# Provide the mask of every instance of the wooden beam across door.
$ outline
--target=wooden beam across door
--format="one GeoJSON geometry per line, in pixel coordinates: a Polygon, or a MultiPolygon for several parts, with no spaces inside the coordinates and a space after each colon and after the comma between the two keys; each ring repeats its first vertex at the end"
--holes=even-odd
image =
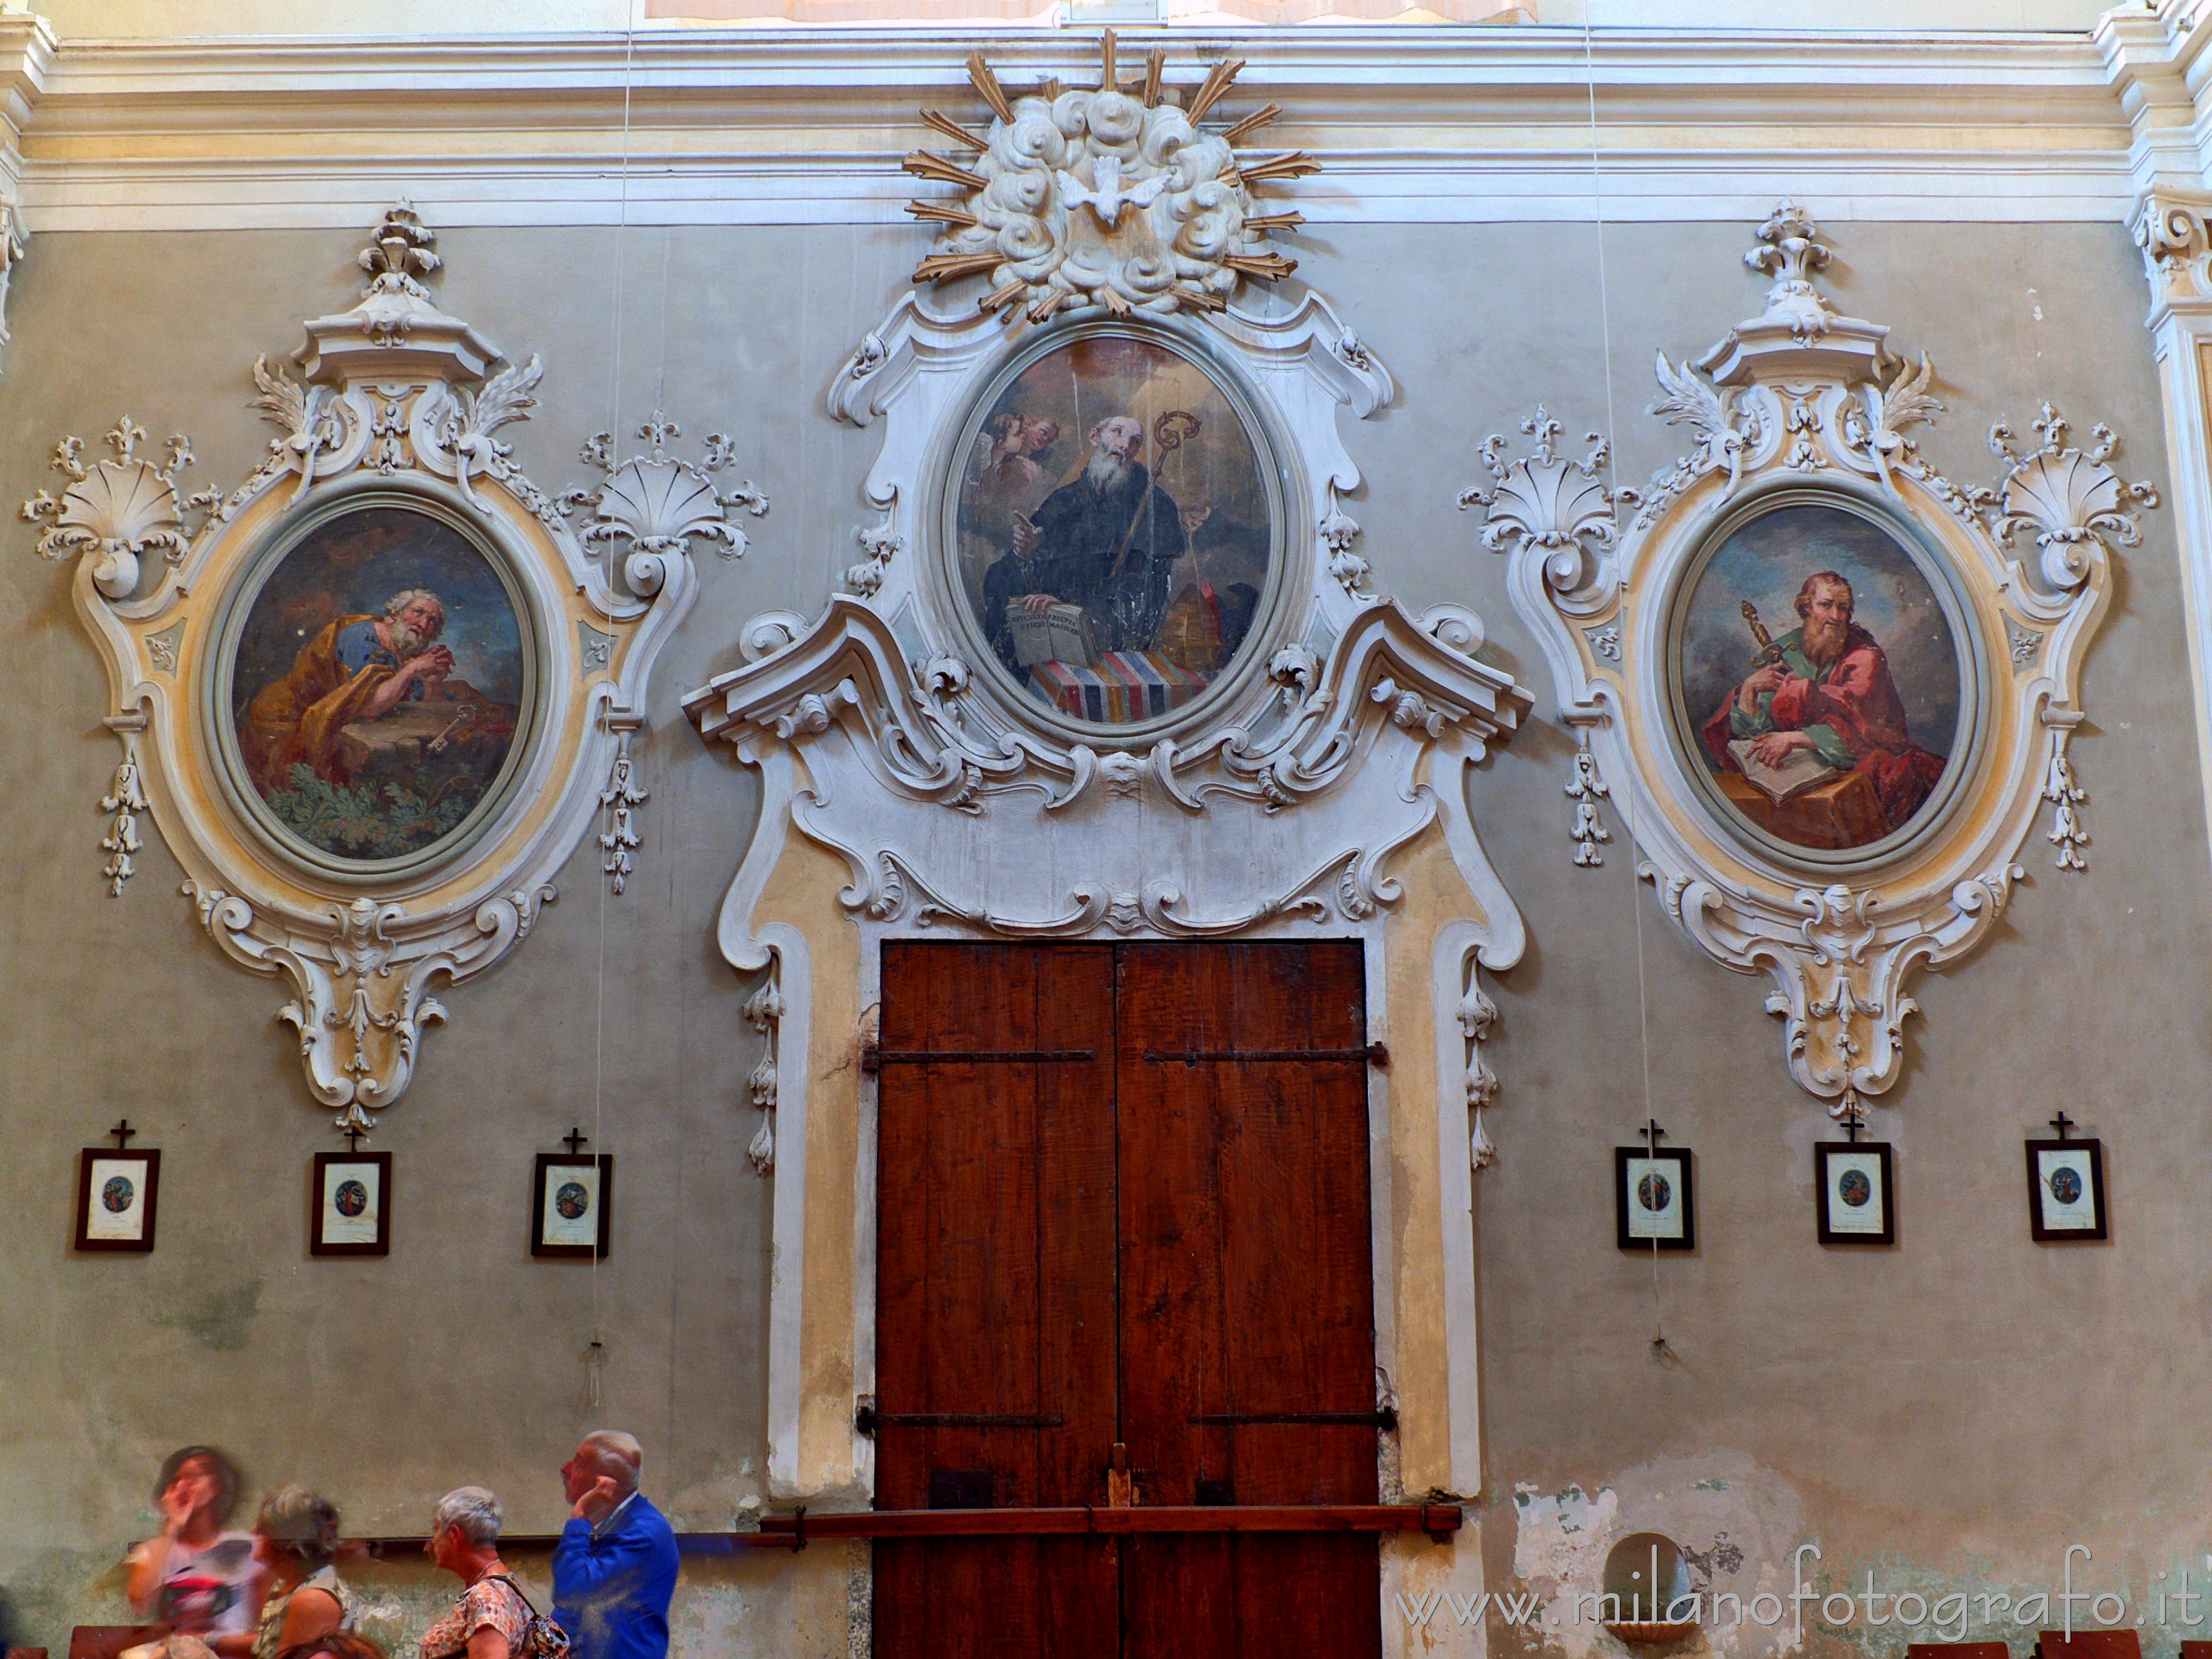
{"type": "Polygon", "coordinates": [[[1155,1534],[1423,1532],[1437,1537],[1456,1532],[1463,1524],[1463,1510],[1459,1504],[1401,1505],[1175,1506],[1018,1508],[847,1511],[763,1516],[762,1534],[800,1538],[896,1538],[1155,1534]]]}

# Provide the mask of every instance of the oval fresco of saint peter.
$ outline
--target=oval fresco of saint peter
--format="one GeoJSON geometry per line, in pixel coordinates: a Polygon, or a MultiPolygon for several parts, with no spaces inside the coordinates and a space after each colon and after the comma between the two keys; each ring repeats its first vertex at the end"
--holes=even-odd
{"type": "Polygon", "coordinates": [[[1789,847],[1831,854],[1872,848],[1901,835],[1947,799],[1946,781],[1970,739],[1968,649],[1929,574],[1895,532],[1860,512],[1797,500],[1760,514],[1729,532],[1697,573],[1677,613],[1679,647],[1673,670],[1678,723],[1698,766],[1729,814],[1789,847]]]}
{"type": "Polygon", "coordinates": [[[459,830],[500,778],[515,740],[526,678],[516,602],[484,554],[444,519],[407,508],[374,505],[348,511],[312,527],[270,569],[252,597],[228,667],[228,708],[245,784],[283,832],[323,854],[349,861],[380,862],[416,855],[459,830]]]}
{"type": "Polygon", "coordinates": [[[1198,362],[1147,336],[1104,331],[1085,333],[1036,357],[1005,384],[973,427],[962,455],[951,525],[956,580],[991,653],[1026,693],[1070,720],[1123,726],[1172,716],[1230,671],[1260,616],[1278,541],[1277,514],[1256,435],[1228,388],[1198,362]]]}

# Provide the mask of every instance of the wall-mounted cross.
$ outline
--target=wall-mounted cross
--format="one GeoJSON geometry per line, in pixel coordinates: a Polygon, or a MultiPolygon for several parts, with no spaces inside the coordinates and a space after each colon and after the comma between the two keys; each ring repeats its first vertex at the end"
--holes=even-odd
{"type": "Polygon", "coordinates": [[[2048,1121],[2057,1132],[2058,1139],[2063,1141],[2068,1139],[2069,1131],[2073,1127],[2076,1127],[2075,1120],[2070,1119],[2063,1108],[2055,1118],[2048,1121]]]}
{"type": "Polygon", "coordinates": [[[141,1132],[132,1129],[125,1115],[106,1133],[116,1138],[118,1150],[127,1149],[127,1140],[137,1135],[141,1132]]]}
{"type": "Polygon", "coordinates": [[[1864,1115],[1854,1100],[1842,1119],[1848,1143],[1856,1144],[1856,1136],[1865,1126],[1864,1115]]]}
{"type": "Polygon", "coordinates": [[[1656,1139],[1666,1136],[1668,1133],[1656,1122],[1656,1118],[1648,1118],[1644,1131],[1648,1148],[1656,1139]]]}
{"type": "Polygon", "coordinates": [[[580,1153],[582,1147],[590,1143],[590,1138],[582,1136],[579,1128],[573,1126],[570,1133],[562,1139],[562,1143],[568,1146],[572,1156],[580,1153]]]}
{"type": "Polygon", "coordinates": [[[358,1143],[367,1132],[357,1125],[348,1124],[343,1131],[347,1140],[349,1154],[356,1152],[358,1143]]]}

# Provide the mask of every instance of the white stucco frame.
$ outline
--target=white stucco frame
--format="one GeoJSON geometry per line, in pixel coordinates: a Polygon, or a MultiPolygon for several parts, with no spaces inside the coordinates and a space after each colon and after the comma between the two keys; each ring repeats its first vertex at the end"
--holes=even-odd
{"type": "Polygon", "coordinates": [[[371,278],[356,307],[307,322],[300,381],[257,360],[253,407],[278,430],[263,465],[233,490],[185,495],[179,476],[192,462],[189,438],[171,435],[158,463],[137,452],[147,434],[125,416],[106,437],[112,459],[87,464],[79,439],[63,438],[53,454],[62,494],[36,493],[22,515],[45,527],[35,550],[48,559],[74,559],[75,606],[106,663],[121,762],[104,798],[100,876],[118,897],[135,872],[142,815],[150,817],[182,867],[198,921],[228,957],[292,988],[276,1018],[294,1029],[309,1091],[343,1131],[366,1133],[412,1081],[424,1032],[448,1015],[433,991],[491,969],[526,938],[560,870],[602,814],[605,873],[620,893],[640,843],[635,816],[647,796],[630,754],[654,659],[695,597],[691,538],[744,550],[729,508],[767,509],[750,484],[724,496],[705,476],[727,463],[726,441],[712,437],[700,466],[665,453],[677,429],[657,412],[639,432],[647,447],[617,463],[605,433],[585,445],[603,479],[553,499],[525,476],[495,433],[535,407],[539,360],[492,371],[501,354],[469,324],[437,308],[422,279],[440,268],[432,233],[404,203],[387,212],[360,262],[371,278]],[[469,821],[413,856],[373,862],[326,856],[275,823],[240,774],[221,669],[252,588],[308,525],[363,505],[404,508],[444,521],[499,571],[520,618],[526,666],[523,711],[505,774],[469,821]]]}
{"type": "MultiPolygon", "coordinates": [[[[832,412],[884,431],[865,491],[882,517],[857,532],[864,556],[817,619],[775,613],[748,623],[740,642],[750,662],[685,698],[703,738],[730,743],[762,781],[761,812],[718,921],[720,950],[737,969],[769,976],[749,1006],[771,1048],[751,1082],[763,1115],[754,1157],[775,1181],[769,1387],[769,1491],[781,1500],[865,1507],[872,1489],[872,1448],[852,1421],[873,1389],[874,1086],[856,1063],[872,1024],[882,941],[945,935],[1004,939],[1359,938],[1367,953],[1370,1032],[1393,1056],[1370,1086],[1378,1359],[1401,1423],[1384,1463],[1406,1490],[1475,1493],[1480,1486],[1468,1112],[1495,1092],[1474,1046],[1493,1017],[1474,977],[1518,959],[1522,921],[1488,864],[1467,807],[1463,772],[1515,729],[1528,699],[1507,676],[1477,661],[1480,622],[1456,605],[1415,617],[1371,590],[1344,500],[1359,481],[1335,428],[1340,410],[1370,415],[1391,395],[1388,374],[1317,295],[1295,301],[1156,323],[1235,372],[1290,453],[1289,599],[1249,646],[1262,666],[1170,731],[1066,732],[964,660],[960,622],[921,562],[940,556],[930,512],[945,432],[1036,326],[903,301],[837,374],[832,412]]],[[[1473,1534],[1448,1551],[1386,1548],[1386,1583],[1480,1583],[1473,1534]]]]}
{"type": "Polygon", "coordinates": [[[1595,863],[1598,799],[1627,791],[1626,818],[1667,915],[1711,957],[1734,972],[1769,976],[1790,1076],[1846,1122],[1902,1076],[1912,975],[1960,960],[1988,934],[2012,896],[2024,844],[2048,802],[2056,868],[2081,872],[2091,837],[2068,741],[2084,718],[2078,691],[2082,659],[2110,599],[2116,548],[2140,543],[2138,509],[2159,505],[2150,485],[2125,483],[2107,463],[2118,439],[2099,424],[2086,451],[2069,442],[2069,423],[2045,402],[2025,449],[2002,421],[1988,434],[2002,471],[1993,487],[1964,489],[1940,473],[1906,434],[1938,415],[1931,364],[1893,357],[1885,325],[1836,313],[1812,279],[1830,256],[1801,209],[1786,201],[1761,228],[1746,264],[1774,277],[1765,312],[1740,324],[1693,364],[1657,356],[1658,415],[1693,429],[1696,446],[1640,493],[1608,487],[1604,441],[1579,461],[1557,453],[1559,426],[1540,408],[1525,425],[1534,453],[1508,463],[1501,436],[1482,447],[1494,484],[1466,491],[1461,505],[1485,509],[1484,544],[1510,556],[1511,600],[1546,648],[1564,721],[1582,733],[1571,795],[1577,864],[1595,863]],[[1820,501],[1882,522],[1917,552],[1952,617],[1972,711],[1930,803],[1883,841],[1832,854],[1803,851],[1747,832],[1714,805],[1671,720],[1669,612],[1705,549],[1760,503],[1820,501]]]}

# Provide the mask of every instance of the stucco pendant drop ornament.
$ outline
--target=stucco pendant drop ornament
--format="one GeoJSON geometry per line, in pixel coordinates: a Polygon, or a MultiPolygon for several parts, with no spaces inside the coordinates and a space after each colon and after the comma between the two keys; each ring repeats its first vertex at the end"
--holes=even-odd
{"type": "Polygon", "coordinates": [[[2001,471],[1990,486],[1956,485],[1921,453],[1919,434],[1940,416],[1931,363],[1893,356],[1884,325],[1838,313],[1814,279],[1831,256],[1802,209],[1785,202],[1762,227],[1746,263],[1773,279],[1765,307],[1693,363],[1657,356],[1656,415],[1692,433],[1693,447],[1641,491],[1611,488],[1602,438],[1580,456],[1559,451],[1560,425],[1540,406],[1523,427],[1528,453],[1493,435],[1480,452],[1492,481],[1462,493],[1461,506],[1484,513],[1483,545],[1510,558],[1511,601],[1544,642],[1565,723],[1578,732],[1571,830],[1577,865],[1598,864],[1599,800],[1615,795],[1668,916],[1724,967],[1770,977],[1791,1075],[1847,1123],[1901,1075],[1912,975],[1959,961],[1990,932],[2025,870],[2017,860],[2048,802],[2052,865],[2081,872],[2092,838],[2069,741],[2084,718],[2077,688],[2082,655],[2110,599],[2116,548],[2140,544],[2139,511],[2159,505],[2148,484],[2125,483],[2110,464],[2118,439],[2101,424],[2079,446],[2064,416],[2045,402],[2024,445],[2002,421],[1987,436],[2001,471]]]}
{"type": "Polygon", "coordinates": [[[617,893],[634,867],[644,788],[631,750],[654,657],[694,597],[693,540],[744,550],[732,513],[767,508],[750,483],[723,493],[709,477],[732,459],[719,434],[696,465],[667,452],[678,429],[658,411],[639,432],[646,450],[619,459],[605,434],[584,447],[605,477],[598,487],[550,496],[524,475],[502,431],[531,416],[540,361],[510,365],[472,325],[439,309],[423,281],[441,267],[431,232],[404,203],[386,214],[360,260],[371,280],[351,310],[308,321],[300,379],[257,359],[252,407],[277,428],[265,462],[233,491],[187,489],[191,443],[179,434],[155,445],[127,415],[106,434],[102,459],[70,436],[53,453],[64,487],[23,504],[47,559],[76,559],[76,605],[106,662],[121,761],[103,798],[100,877],[117,895],[136,872],[148,817],[183,868],[198,919],[229,957],[291,988],[277,1017],[294,1029],[310,1090],[343,1129],[363,1132],[410,1085],[426,1029],[448,1017],[433,990],[485,972],[528,935],[562,866],[604,813],[604,866],[617,893]]]}

